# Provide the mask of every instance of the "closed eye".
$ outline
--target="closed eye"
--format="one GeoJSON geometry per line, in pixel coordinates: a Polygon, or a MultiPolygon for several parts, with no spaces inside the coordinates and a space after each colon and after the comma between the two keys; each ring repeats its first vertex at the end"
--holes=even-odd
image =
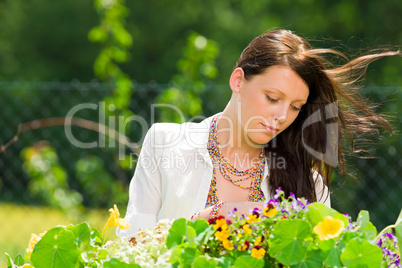
{"type": "Polygon", "coordinates": [[[270,101],[274,103],[278,102],[279,100],[280,99],[275,99],[271,97],[268,95],[266,95],[266,98],[270,101]]]}
{"type": "Polygon", "coordinates": [[[298,107],[291,105],[291,108],[296,111],[300,112],[302,109],[302,107],[298,107]]]}

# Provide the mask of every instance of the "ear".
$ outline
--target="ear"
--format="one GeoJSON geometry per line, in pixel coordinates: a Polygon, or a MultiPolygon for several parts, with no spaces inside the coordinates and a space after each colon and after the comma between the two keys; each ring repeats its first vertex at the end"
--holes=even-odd
{"type": "Polygon", "coordinates": [[[241,85],[244,81],[244,72],[242,68],[238,67],[232,73],[230,77],[230,81],[229,82],[231,90],[235,93],[239,93],[241,85]]]}

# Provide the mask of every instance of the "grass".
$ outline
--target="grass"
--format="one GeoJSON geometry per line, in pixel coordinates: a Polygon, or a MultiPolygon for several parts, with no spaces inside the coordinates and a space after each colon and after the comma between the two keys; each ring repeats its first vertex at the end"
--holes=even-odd
{"type": "MultiPolygon", "coordinates": [[[[42,207],[19,205],[8,203],[0,203],[0,267],[7,267],[5,253],[8,253],[13,259],[18,254],[25,255],[25,251],[27,247],[32,233],[38,234],[48,230],[58,225],[63,225],[76,224],[85,221],[87,221],[91,227],[95,227],[101,232],[109,216],[109,212],[106,210],[89,210],[85,215],[85,219],[80,221],[72,222],[62,211],[46,207],[42,207]]],[[[113,227],[107,234],[107,239],[115,239],[116,237],[113,227]]]]}

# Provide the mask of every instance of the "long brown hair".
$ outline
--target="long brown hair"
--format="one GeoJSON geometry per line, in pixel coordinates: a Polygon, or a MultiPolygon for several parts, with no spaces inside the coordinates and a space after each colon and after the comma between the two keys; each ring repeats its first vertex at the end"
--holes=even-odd
{"type": "Polygon", "coordinates": [[[266,150],[270,167],[270,178],[269,182],[272,190],[281,187],[288,196],[292,191],[297,197],[304,197],[311,201],[316,201],[314,170],[323,176],[325,184],[329,187],[330,177],[335,166],[338,166],[340,171],[347,174],[343,149],[345,141],[349,141],[349,146],[353,152],[357,151],[355,144],[356,139],[372,134],[377,134],[380,125],[392,134],[392,128],[388,121],[374,111],[375,106],[367,101],[358,91],[358,86],[367,69],[368,64],[384,56],[402,55],[399,51],[395,52],[387,51],[359,57],[339,67],[329,69],[333,64],[323,56],[330,54],[348,59],[343,53],[329,49],[315,49],[303,38],[287,30],[275,30],[259,36],[252,40],[242,53],[236,65],[243,69],[247,80],[263,72],[269,67],[275,65],[286,65],[293,69],[307,84],[310,92],[307,102],[303,107],[295,121],[284,131],[269,143],[266,150]],[[277,168],[273,165],[275,158],[285,158],[285,168],[277,168]],[[333,128],[328,132],[328,118],[333,128]]]}

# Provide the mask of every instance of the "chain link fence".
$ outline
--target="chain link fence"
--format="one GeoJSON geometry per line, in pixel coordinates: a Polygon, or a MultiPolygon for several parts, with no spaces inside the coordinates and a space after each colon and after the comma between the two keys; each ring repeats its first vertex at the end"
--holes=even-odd
{"type": "MultiPolygon", "coordinates": [[[[104,207],[117,202],[123,215],[128,196],[120,193],[128,192],[128,185],[134,171],[134,165],[129,165],[123,168],[119,164],[117,147],[110,146],[87,148],[79,148],[73,145],[66,136],[65,128],[61,125],[35,128],[35,123],[30,124],[31,130],[19,133],[18,139],[13,139],[18,132],[18,127],[22,123],[49,118],[65,118],[73,108],[80,104],[94,104],[93,108],[81,109],[74,115],[98,123],[101,104],[104,97],[111,94],[112,87],[94,80],[86,84],[75,80],[69,83],[59,82],[43,82],[39,81],[27,82],[18,81],[10,82],[0,81],[0,105],[1,109],[0,122],[0,145],[5,145],[0,156],[0,215],[2,215],[0,230],[0,248],[8,243],[5,239],[11,233],[16,236],[15,226],[19,226],[19,233],[45,231],[44,225],[33,226],[29,219],[32,211],[44,202],[39,196],[33,196],[30,184],[31,178],[24,163],[24,148],[33,146],[43,140],[54,149],[61,167],[65,172],[69,189],[82,195],[81,203],[85,206],[95,208],[104,207]],[[88,174],[94,180],[85,188],[77,174],[77,161],[96,155],[103,173],[88,174]],[[110,176],[112,184],[117,183],[122,186],[116,193],[118,200],[107,200],[114,198],[103,194],[106,200],[92,203],[89,192],[99,186],[104,176],[110,176]],[[27,211],[21,216],[22,222],[13,222],[4,218],[13,219],[14,210],[17,205],[27,211]]],[[[332,206],[339,211],[348,213],[355,217],[360,210],[368,210],[375,225],[381,229],[386,225],[394,223],[402,206],[402,182],[400,175],[402,168],[402,136],[397,132],[392,136],[385,134],[385,138],[372,145],[372,154],[377,158],[371,159],[349,159],[350,166],[349,170],[354,174],[357,180],[335,174],[332,184],[332,206]]],[[[145,119],[149,127],[152,123],[152,105],[155,99],[168,85],[161,85],[155,82],[144,84],[134,84],[134,92],[132,96],[130,108],[134,114],[145,119]]],[[[395,130],[401,130],[402,114],[402,89],[394,87],[369,87],[364,90],[374,102],[384,102],[383,112],[393,115],[392,123],[395,130]]],[[[207,90],[202,95],[204,115],[208,116],[223,110],[230,97],[230,90],[227,86],[207,85],[207,90]]],[[[99,133],[88,128],[72,126],[71,131],[74,137],[81,142],[99,141],[101,137],[99,133]]],[[[134,142],[139,142],[143,132],[135,125],[124,133],[134,142]]],[[[23,236],[22,240],[28,242],[30,237],[23,236]]],[[[21,253],[21,248],[17,249],[7,248],[7,250],[16,250],[21,253]]],[[[43,219],[43,223],[49,220],[43,219]]]]}

